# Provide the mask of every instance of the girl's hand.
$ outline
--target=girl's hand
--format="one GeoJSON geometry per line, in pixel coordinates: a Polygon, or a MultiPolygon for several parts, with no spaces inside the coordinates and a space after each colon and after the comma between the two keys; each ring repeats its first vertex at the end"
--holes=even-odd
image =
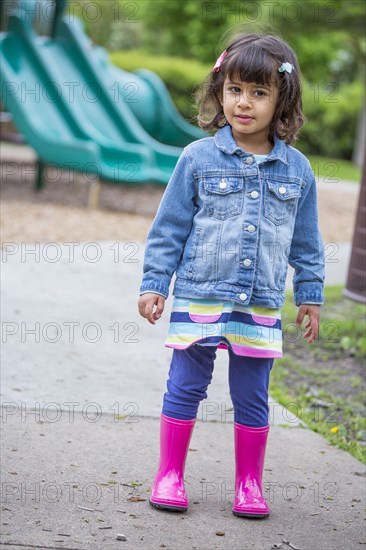
{"type": "Polygon", "coordinates": [[[298,314],[296,320],[296,325],[301,327],[303,320],[305,315],[308,315],[309,319],[305,326],[309,330],[304,334],[304,338],[308,338],[308,342],[311,343],[317,338],[319,331],[320,305],[312,304],[303,304],[299,306],[298,314]]]}
{"type": "Polygon", "coordinates": [[[156,322],[161,316],[164,310],[165,302],[165,298],[160,295],[152,293],[146,293],[141,295],[138,301],[138,307],[140,315],[148,320],[151,324],[155,324],[156,322]],[[154,305],[157,308],[153,311],[154,305]]]}

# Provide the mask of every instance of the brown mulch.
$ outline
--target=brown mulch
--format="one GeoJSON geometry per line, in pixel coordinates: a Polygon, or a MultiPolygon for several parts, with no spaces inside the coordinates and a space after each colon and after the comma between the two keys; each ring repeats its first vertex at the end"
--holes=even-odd
{"type": "MultiPolygon", "coordinates": [[[[164,190],[163,186],[153,185],[125,186],[104,184],[101,190],[98,209],[93,210],[87,209],[90,181],[75,177],[73,182],[67,172],[61,175],[48,172],[49,180],[44,189],[38,192],[34,190],[34,170],[27,165],[23,170],[13,175],[3,171],[6,175],[2,183],[1,214],[1,242],[75,242],[129,240],[144,241],[164,190]]],[[[344,242],[352,240],[357,203],[357,194],[351,193],[318,189],[318,199],[320,227],[324,242],[344,242]]]]}

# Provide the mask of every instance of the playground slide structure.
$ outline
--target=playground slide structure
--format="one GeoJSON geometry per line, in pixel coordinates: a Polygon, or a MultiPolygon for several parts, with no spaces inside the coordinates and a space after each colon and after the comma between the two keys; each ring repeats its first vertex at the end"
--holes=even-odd
{"type": "MultiPolygon", "coordinates": [[[[16,11],[9,15],[6,32],[0,32],[0,79],[3,103],[12,115],[16,127],[38,154],[40,167],[50,164],[73,170],[95,175],[101,180],[119,183],[167,183],[183,146],[205,135],[202,131],[186,122],[177,112],[164,85],[158,77],[151,72],[143,70],[137,73],[128,73],[113,66],[107,59],[106,53],[103,49],[93,46],[85,34],[80,20],[74,17],[72,22],[58,10],[50,36],[39,35],[34,28],[34,5],[38,0],[23,0],[16,11]]],[[[42,172],[39,173],[38,188],[42,183],[42,172]]]]}

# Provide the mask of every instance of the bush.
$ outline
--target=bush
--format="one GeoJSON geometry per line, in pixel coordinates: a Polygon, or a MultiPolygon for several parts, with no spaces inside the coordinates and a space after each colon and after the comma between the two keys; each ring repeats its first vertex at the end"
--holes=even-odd
{"type": "Polygon", "coordinates": [[[314,154],[328,157],[341,158],[350,160],[352,156],[358,121],[361,112],[364,93],[362,83],[357,81],[355,82],[342,84],[338,87],[327,87],[316,84],[310,85],[303,81],[303,106],[307,121],[302,130],[299,146],[305,154],[314,154]]]}
{"type": "Polygon", "coordinates": [[[127,71],[133,71],[140,68],[145,68],[154,72],[163,80],[169,91],[175,104],[183,117],[191,121],[196,112],[194,105],[194,92],[203,80],[210,70],[212,66],[204,65],[197,61],[182,58],[163,56],[152,56],[141,50],[110,52],[110,59],[112,63],[127,71]]]}
{"type": "MultiPolygon", "coordinates": [[[[307,122],[304,126],[297,146],[306,154],[313,154],[321,156],[347,159],[351,159],[357,127],[357,123],[362,109],[363,87],[361,82],[345,83],[335,87],[319,84],[312,84],[303,80],[303,104],[307,122]]],[[[110,57],[111,61],[116,65],[127,71],[132,71],[139,68],[146,68],[156,73],[165,83],[177,107],[185,119],[191,121],[196,112],[194,105],[194,92],[209,72],[212,67],[191,59],[163,56],[152,56],[141,50],[129,50],[125,51],[111,52],[110,57]]]]}

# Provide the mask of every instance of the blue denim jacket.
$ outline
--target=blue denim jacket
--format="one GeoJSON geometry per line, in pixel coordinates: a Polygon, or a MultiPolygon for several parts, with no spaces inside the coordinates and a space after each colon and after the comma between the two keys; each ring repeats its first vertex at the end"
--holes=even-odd
{"type": "Polygon", "coordinates": [[[318,225],[316,190],[315,178],[309,162],[303,154],[275,137],[274,148],[263,163],[257,164],[253,155],[238,147],[231,133],[231,127],[226,125],[213,136],[196,141],[185,148],[169,181],[147,239],[140,293],[153,292],[167,297],[172,276],[176,273],[173,294],[180,297],[231,300],[243,304],[274,308],[283,306],[286,276],[289,263],[294,269],[293,285],[296,304],[323,304],[324,268],[324,248],[318,225]]]}

